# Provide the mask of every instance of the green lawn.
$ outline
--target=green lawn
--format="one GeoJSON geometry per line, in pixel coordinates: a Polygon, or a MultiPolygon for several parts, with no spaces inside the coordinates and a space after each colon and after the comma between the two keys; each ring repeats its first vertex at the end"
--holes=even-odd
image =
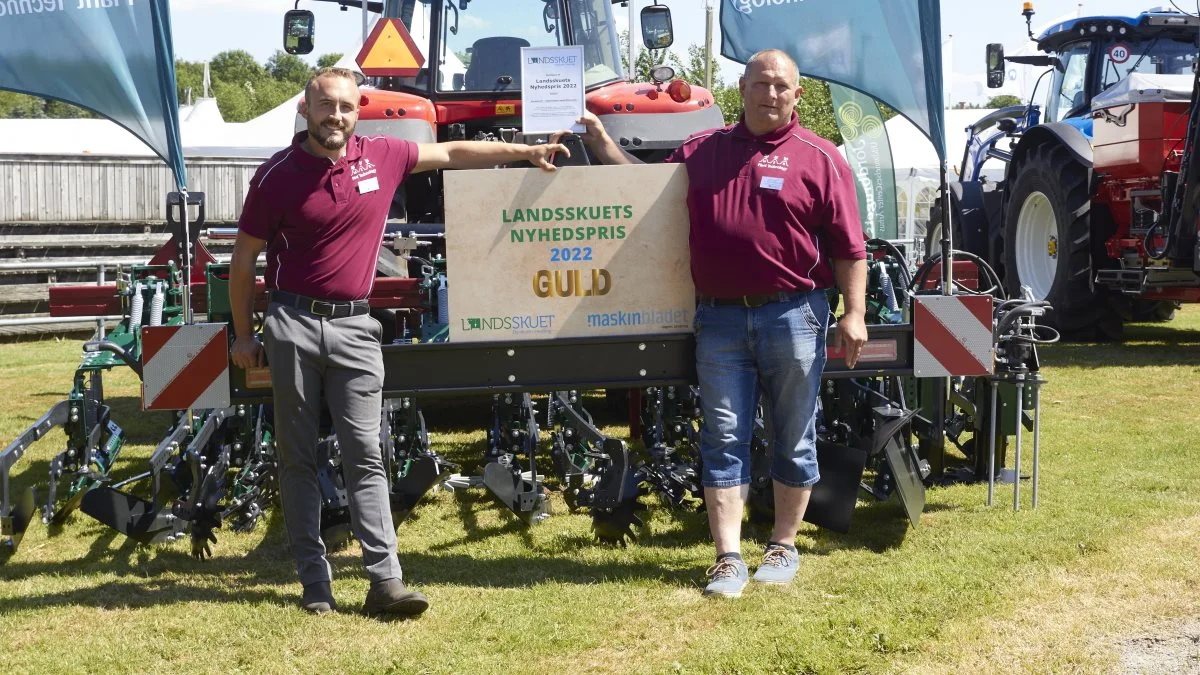
{"type": "MultiPolygon", "coordinates": [[[[789,589],[753,587],[738,601],[710,601],[700,598],[702,575],[712,556],[704,515],[654,508],[640,542],[624,550],[593,544],[587,516],[570,514],[555,494],[551,519],[529,529],[480,491],[432,494],[399,529],[399,548],[407,579],[429,595],[433,607],[416,622],[381,622],[356,614],[367,587],[355,548],[334,555],[335,592],[343,613],[311,618],[293,607],[298,592],[279,519],[273,516],[248,536],[219,531],[215,558],[200,563],[186,556],[186,543],[143,549],[82,515],[55,532],[35,523],[15,556],[0,569],[0,660],[4,672],[111,671],[590,672],[935,671],[939,672],[1108,670],[1115,667],[1123,640],[1200,615],[1200,310],[1188,308],[1173,323],[1131,326],[1125,345],[1063,345],[1046,348],[1040,507],[1011,509],[1011,486],[1000,490],[996,507],[986,508],[984,485],[932,489],[919,528],[910,528],[897,503],[861,503],[848,537],[805,528],[801,533],[802,573],[789,589]]],[[[6,443],[64,395],[76,362],[78,342],[0,344],[0,383],[8,398],[0,423],[0,442],[6,443]]],[[[123,372],[106,381],[119,420],[133,438],[116,475],[131,476],[170,422],[167,415],[137,413],[137,380],[123,372]]],[[[451,420],[459,431],[434,435],[438,449],[457,460],[476,461],[481,447],[485,408],[451,420]]],[[[61,434],[35,445],[14,473],[18,485],[42,481],[61,434]]],[[[743,551],[754,565],[766,532],[747,528],[743,551]]]]}

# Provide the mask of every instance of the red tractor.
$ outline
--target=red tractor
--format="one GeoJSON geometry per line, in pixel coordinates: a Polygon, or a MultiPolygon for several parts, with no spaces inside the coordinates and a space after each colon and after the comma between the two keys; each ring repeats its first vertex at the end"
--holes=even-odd
{"type": "MultiPolygon", "coordinates": [[[[1200,301],[1200,258],[1197,254],[1197,198],[1200,194],[1200,163],[1193,159],[1200,147],[1195,88],[1200,18],[1174,11],[1152,10],[1133,16],[1076,17],[1052,26],[1035,38],[1044,55],[1005,57],[1001,44],[988,45],[988,86],[1003,86],[1010,63],[1047,67],[1028,105],[1000,109],[975,123],[961,165],[961,181],[950,185],[956,246],[986,258],[1001,274],[1012,295],[1019,295],[1025,287],[1035,300],[1048,300],[1054,309],[1048,321],[1066,336],[1081,339],[1120,339],[1124,320],[1169,319],[1177,303],[1200,301]],[[979,170],[990,157],[1008,162],[1004,181],[989,184],[979,170]]],[[[1025,3],[1027,23],[1033,14],[1031,3],[1025,3]]]]}
{"type": "MultiPolygon", "coordinates": [[[[367,3],[367,9],[383,18],[398,19],[404,24],[423,62],[414,77],[370,77],[358,125],[359,134],[384,134],[419,142],[462,140],[512,141],[521,131],[521,47],[577,45],[583,46],[587,109],[599,116],[612,136],[631,152],[648,162],[661,161],[692,133],[724,125],[710,92],[677,79],[671,67],[655,68],[652,83],[633,83],[624,70],[611,0],[390,0],[367,3]]],[[[415,175],[398,191],[393,216],[406,220],[405,229],[434,230],[443,223],[443,192],[440,172],[415,175]]],[[[649,48],[666,48],[673,42],[669,8],[658,4],[642,11],[642,38],[649,48]]],[[[312,13],[293,9],[285,18],[285,48],[292,53],[309,53],[314,46],[312,13]]],[[[358,0],[320,0],[359,9],[363,6],[358,0]]]]}

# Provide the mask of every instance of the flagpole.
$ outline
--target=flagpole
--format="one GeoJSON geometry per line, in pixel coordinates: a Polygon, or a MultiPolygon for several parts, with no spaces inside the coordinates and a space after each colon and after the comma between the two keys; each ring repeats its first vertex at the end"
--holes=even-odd
{"type": "Polygon", "coordinates": [[[636,62],[637,54],[637,50],[635,42],[635,27],[637,20],[636,2],[633,0],[628,1],[628,35],[629,37],[627,46],[629,67],[628,79],[631,83],[637,81],[637,66],[636,62]]]}
{"type": "Polygon", "coordinates": [[[368,2],[364,1],[361,3],[362,33],[362,42],[365,43],[369,36],[369,15],[368,2]]]}
{"type": "Polygon", "coordinates": [[[705,65],[705,71],[704,88],[710,91],[712,90],[712,81],[713,59],[712,52],[713,30],[713,8],[710,0],[706,0],[706,28],[704,53],[705,65]]]}
{"type": "Polygon", "coordinates": [[[941,241],[942,263],[942,285],[943,295],[953,295],[953,259],[952,218],[948,186],[948,162],[944,159],[940,168],[941,197],[942,205],[942,237],[941,241]]]}

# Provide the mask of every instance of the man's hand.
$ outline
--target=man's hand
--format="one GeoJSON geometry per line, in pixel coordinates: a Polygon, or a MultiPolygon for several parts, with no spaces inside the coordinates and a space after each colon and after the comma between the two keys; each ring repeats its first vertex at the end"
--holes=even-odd
{"type": "Polygon", "coordinates": [[[233,365],[244,369],[254,367],[260,367],[265,365],[265,359],[263,347],[253,336],[242,336],[235,339],[230,351],[231,358],[233,365]]]}
{"type": "MultiPolygon", "coordinates": [[[[585,129],[578,134],[587,147],[601,164],[621,164],[642,163],[642,161],[626,152],[608,136],[601,121],[595,114],[585,110],[582,117],[578,121],[585,129]]],[[[567,132],[563,131],[551,135],[550,142],[556,144],[567,132]]]]}
{"type": "Polygon", "coordinates": [[[845,349],[844,359],[848,368],[853,369],[857,364],[863,348],[868,338],[864,315],[856,313],[846,313],[838,322],[834,338],[834,349],[845,349]]]}
{"type": "Polygon", "coordinates": [[[582,117],[577,121],[584,127],[584,131],[578,134],[587,146],[594,148],[601,146],[607,141],[607,134],[603,125],[597,116],[589,111],[585,110],[582,117]]]}
{"type": "Polygon", "coordinates": [[[547,171],[556,171],[557,167],[553,163],[553,159],[554,155],[560,152],[569,158],[570,152],[565,145],[557,142],[558,138],[552,138],[550,143],[545,144],[528,146],[529,150],[529,154],[528,161],[535,166],[547,171]]]}

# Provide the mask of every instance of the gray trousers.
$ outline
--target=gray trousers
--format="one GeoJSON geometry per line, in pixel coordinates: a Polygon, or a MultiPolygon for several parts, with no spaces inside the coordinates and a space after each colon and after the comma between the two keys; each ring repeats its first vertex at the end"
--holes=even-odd
{"type": "Polygon", "coordinates": [[[320,535],[321,494],[318,482],[317,445],[322,391],[331,414],[340,449],[353,531],[359,541],[367,574],[372,582],[401,577],[380,441],[383,368],[380,344],[381,326],[370,315],[332,319],[324,318],[272,302],[264,326],[266,352],[273,386],[279,488],[288,539],[301,584],[331,581],[331,571],[320,535]]]}

